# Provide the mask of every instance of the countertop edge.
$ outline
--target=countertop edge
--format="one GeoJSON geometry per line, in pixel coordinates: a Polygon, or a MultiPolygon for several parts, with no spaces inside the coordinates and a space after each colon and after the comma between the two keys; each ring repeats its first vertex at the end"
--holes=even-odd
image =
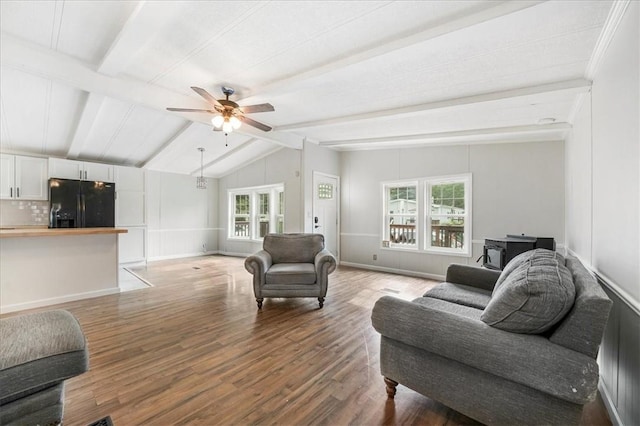
{"type": "Polygon", "coordinates": [[[41,237],[64,236],[87,235],[116,234],[127,233],[129,230],[122,228],[99,227],[97,228],[55,228],[19,229],[8,229],[0,230],[0,238],[29,237],[41,237]]]}

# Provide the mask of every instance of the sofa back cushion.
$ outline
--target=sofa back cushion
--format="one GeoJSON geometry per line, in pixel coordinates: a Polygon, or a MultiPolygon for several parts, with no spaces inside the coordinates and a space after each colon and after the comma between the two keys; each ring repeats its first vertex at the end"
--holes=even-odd
{"type": "Polygon", "coordinates": [[[571,273],[555,253],[544,249],[538,249],[524,253],[511,261],[518,261],[516,268],[510,268],[506,277],[498,282],[493,291],[491,299],[484,310],[481,319],[489,325],[506,331],[530,334],[538,334],[548,330],[562,319],[573,306],[575,295],[575,289],[571,273]]]}
{"type": "Polygon", "coordinates": [[[324,238],[322,234],[314,234],[292,233],[290,234],[268,234],[264,237],[263,244],[263,249],[271,255],[273,263],[313,263],[317,253],[324,249],[324,238]]]}
{"type": "Polygon", "coordinates": [[[577,258],[567,255],[566,266],[572,274],[576,293],[574,305],[564,319],[556,328],[550,338],[552,342],[596,358],[612,305],[612,302],[596,280],[587,270],[577,258]]]}

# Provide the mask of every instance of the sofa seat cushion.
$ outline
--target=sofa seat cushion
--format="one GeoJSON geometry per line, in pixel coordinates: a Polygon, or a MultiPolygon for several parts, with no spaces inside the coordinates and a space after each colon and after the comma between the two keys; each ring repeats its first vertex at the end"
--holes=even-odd
{"type": "Polygon", "coordinates": [[[544,332],[548,330],[566,315],[573,305],[575,296],[575,288],[571,273],[561,260],[555,256],[549,250],[537,249],[528,254],[524,260],[501,282],[497,283],[490,300],[481,317],[482,321],[489,325],[503,330],[517,333],[536,334],[544,332]]]}
{"type": "Polygon", "coordinates": [[[266,284],[316,284],[316,276],[315,265],[312,263],[275,263],[266,271],[266,284]]]}
{"type": "Polygon", "coordinates": [[[425,297],[439,299],[454,303],[479,309],[484,309],[490,301],[491,295],[491,291],[483,289],[460,284],[444,282],[429,290],[423,295],[425,297]]]}
{"type": "Polygon", "coordinates": [[[441,312],[445,312],[463,316],[467,318],[479,321],[483,310],[440,299],[428,297],[420,297],[412,300],[412,302],[432,310],[436,310],[441,312]]]}
{"type": "Polygon", "coordinates": [[[88,352],[84,335],[78,321],[69,312],[62,310],[55,310],[0,319],[0,383],[0,403],[4,404],[21,396],[26,392],[49,387],[88,370],[88,352]]]}

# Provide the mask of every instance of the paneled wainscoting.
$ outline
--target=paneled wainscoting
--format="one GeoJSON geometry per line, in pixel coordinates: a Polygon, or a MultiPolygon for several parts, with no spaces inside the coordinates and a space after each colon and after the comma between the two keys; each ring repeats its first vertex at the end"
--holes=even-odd
{"type": "MultiPolygon", "coordinates": [[[[408,299],[419,296],[436,283],[425,279],[364,270],[341,266],[330,277],[330,286],[324,308],[319,310],[316,299],[266,299],[262,311],[256,308],[250,274],[244,270],[242,257],[205,256],[193,258],[159,261],[132,270],[155,286],[144,289],[58,305],[78,317],[87,336],[90,354],[91,371],[66,382],[65,426],[86,425],[109,414],[115,425],[170,425],[174,424],[229,425],[266,424],[299,425],[323,424],[328,425],[469,425],[477,422],[400,385],[395,400],[387,400],[384,383],[379,371],[379,336],[371,326],[371,307],[380,296],[389,294],[408,299]]],[[[585,408],[582,425],[610,425],[603,402],[599,399],[585,408]]]]}

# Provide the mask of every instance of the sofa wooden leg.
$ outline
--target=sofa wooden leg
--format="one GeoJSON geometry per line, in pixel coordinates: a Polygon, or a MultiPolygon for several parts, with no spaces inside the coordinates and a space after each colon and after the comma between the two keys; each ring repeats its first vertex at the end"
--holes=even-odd
{"type": "Polygon", "coordinates": [[[395,381],[385,377],[384,381],[386,385],[386,391],[389,399],[394,399],[394,397],[396,393],[396,388],[398,384],[399,383],[395,381]]]}
{"type": "Polygon", "coordinates": [[[322,308],[323,308],[324,300],[324,298],[323,297],[319,297],[318,299],[319,303],[319,307],[322,308]]]}
{"type": "Polygon", "coordinates": [[[256,298],[257,305],[260,310],[262,308],[263,300],[265,299],[261,298],[256,298]]]}

